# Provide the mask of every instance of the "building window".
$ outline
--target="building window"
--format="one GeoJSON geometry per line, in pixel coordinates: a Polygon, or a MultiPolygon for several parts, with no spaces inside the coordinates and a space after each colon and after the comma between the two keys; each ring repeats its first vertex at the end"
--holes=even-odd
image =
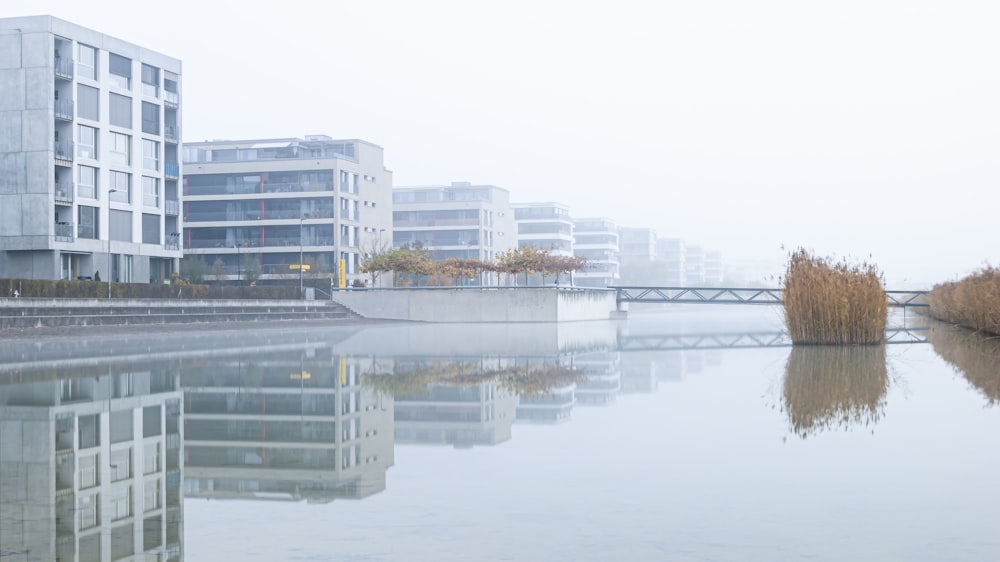
{"type": "Polygon", "coordinates": [[[110,124],[128,129],[132,129],[132,98],[113,93],[109,95],[110,124]]]}
{"type": "Polygon", "coordinates": [[[128,448],[110,452],[111,481],[116,482],[128,479],[132,477],[132,449],[128,448]]]}
{"type": "Polygon", "coordinates": [[[100,522],[100,515],[99,511],[100,499],[100,494],[85,495],[80,498],[78,511],[80,513],[79,528],[81,530],[89,529],[97,526],[100,522]]]}
{"type": "Polygon", "coordinates": [[[143,512],[148,512],[157,509],[162,506],[161,483],[160,479],[158,479],[145,481],[144,500],[143,512]]]}
{"type": "Polygon", "coordinates": [[[132,60],[128,58],[109,52],[109,72],[112,83],[116,84],[120,88],[126,90],[131,90],[132,68],[132,60]]]}
{"type": "Polygon", "coordinates": [[[159,97],[159,68],[145,64],[141,64],[142,93],[146,96],[157,98],[159,97]]]}
{"type": "Polygon", "coordinates": [[[127,486],[116,489],[112,492],[111,503],[110,507],[111,511],[111,520],[115,521],[126,518],[131,516],[133,512],[132,503],[132,486],[127,486]]]}
{"type": "Polygon", "coordinates": [[[142,177],[143,187],[143,205],[149,207],[159,207],[159,179],[145,176],[142,177]]]}
{"type": "Polygon", "coordinates": [[[159,143],[148,139],[142,139],[143,149],[143,168],[146,170],[159,171],[159,143]]]}
{"type": "Polygon", "coordinates": [[[109,176],[110,181],[109,190],[111,200],[124,203],[131,203],[131,174],[115,171],[110,171],[109,176]]]}
{"type": "Polygon", "coordinates": [[[80,165],[78,169],[77,196],[87,198],[96,199],[97,181],[98,176],[96,168],[88,166],[80,165]]]}
{"type": "Polygon", "coordinates": [[[131,166],[131,136],[114,132],[110,132],[110,145],[109,150],[111,163],[116,165],[131,166]]]}
{"type": "Polygon", "coordinates": [[[161,446],[159,442],[154,443],[145,444],[143,470],[144,474],[150,474],[158,472],[161,470],[161,446]]]}
{"type": "Polygon", "coordinates": [[[98,90],[99,89],[81,84],[77,84],[77,116],[80,118],[98,121],[99,116],[98,90]]]}
{"type": "Polygon", "coordinates": [[[78,138],[76,154],[78,157],[93,160],[98,160],[97,144],[98,134],[98,129],[84,125],[78,125],[78,138]]]}
{"type": "Polygon", "coordinates": [[[159,105],[147,102],[142,102],[142,131],[145,133],[159,135],[160,133],[160,109],[159,105]]]}
{"type": "Polygon", "coordinates": [[[83,77],[93,80],[97,80],[97,63],[96,48],[82,44],[77,44],[77,75],[83,77]]]}
{"type": "Polygon", "coordinates": [[[97,239],[97,207],[93,207],[81,205],[78,208],[78,225],[77,238],[86,239],[97,239]]]}
{"type": "Polygon", "coordinates": [[[91,456],[81,456],[79,462],[79,489],[83,490],[97,486],[100,482],[99,461],[99,455],[93,455],[91,456]]]}

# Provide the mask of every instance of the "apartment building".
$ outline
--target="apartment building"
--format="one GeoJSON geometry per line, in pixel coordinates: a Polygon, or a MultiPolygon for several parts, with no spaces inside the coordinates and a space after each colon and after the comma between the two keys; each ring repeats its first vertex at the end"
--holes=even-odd
{"type": "Polygon", "coordinates": [[[0,480],[0,555],[17,560],[150,560],[176,561],[183,559],[182,430],[182,397],[176,376],[167,369],[128,369],[102,365],[98,370],[91,365],[35,373],[34,382],[0,386],[0,463],[4,476],[0,480]],[[54,373],[65,378],[46,378],[54,373]]]}
{"type": "Polygon", "coordinates": [[[569,207],[561,203],[549,202],[539,202],[535,203],[517,203],[513,204],[517,230],[518,247],[535,247],[549,250],[553,255],[568,256],[573,256],[573,222],[569,212],[569,207]]]}
{"type": "Polygon", "coordinates": [[[182,228],[178,196],[181,107],[181,61],[151,50],[51,16],[0,18],[0,277],[48,279],[100,278],[122,282],[148,282],[169,278],[182,256],[177,239],[182,228]]]}
{"type": "Polygon", "coordinates": [[[186,144],[183,154],[185,164],[183,213],[185,222],[183,238],[185,260],[198,259],[206,265],[209,279],[241,283],[248,279],[266,283],[299,276],[299,264],[309,265],[309,275],[340,280],[346,284],[365,277],[357,270],[361,256],[384,241],[392,227],[392,172],[385,167],[382,147],[360,139],[336,140],[326,135],[311,135],[303,138],[209,141],[186,144]]]}
{"type": "Polygon", "coordinates": [[[513,211],[508,190],[492,185],[474,185],[468,182],[453,182],[447,186],[401,187],[393,190],[393,222],[392,243],[394,247],[421,247],[428,250],[432,259],[439,260],[450,258],[473,258],[492,262],[497,255],[518,246],[513,211]]]}
{"type": "Polygon", "coordinates": [[[585,258],[587,262],[585,269],[574,273],[573,280],[575,285],[591,287],[604,287],[615,284],[619,277],[619,231],[616,223],[609,218],[581,218],[573,221],[573,231],[574,235],[573,250],[574,255],[585,258]]]}
{"type": "Polygon", "coordinates": [[[687,281],[686,256],[687,246],[681,239],[675,238],[659,238],[657,241],[657,259],[665,264],[665,274],[664,285],[677,287],[686,285],[687,281]]]}

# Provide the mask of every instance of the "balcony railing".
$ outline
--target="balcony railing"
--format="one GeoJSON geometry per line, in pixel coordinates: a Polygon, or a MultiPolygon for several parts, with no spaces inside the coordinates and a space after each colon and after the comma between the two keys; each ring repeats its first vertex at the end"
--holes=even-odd
{"type": "Polygon", "coordinates": [[[164,127],[164,137],[165,141],[171,143],[175,144],[179,142],[179,132],[177,127],[172,125],[168,125],[164,127]]]}
{"type": "Polygon", "coordinates": [[[165,242],[164,243],[164,247],[165,249],[174,250],[179,250],[180,248],[179,242],[175,240],[169,240],[165,242]]]}
{"type": "Polygon", "coordinates": [[[179,164],[175,163],[164,163],[164,169],[165,177],[169,179],[179,179],[179,164]]]}
{"type": "Polygon", "coordinates": [[[95,229],[94,225],[77,225],[77,237],[83,239],[96,239],[95,229]]]}
{"type": "Polygon", "coordinates": [[[71,121],[74,113],[73,108],[74,108],[72,100],[64,100],[56,99],[54,102],[54,106],[55,118],[60,120],[71,121]]]}
{"type": "Polygon", "coordinates": [[[53,146],[54,146],[55,159],[68,162],[73,162],[73,143],[66,141],[55,141],[53,146]]]}
{"type": "Polygon", "coordinates": [[[179,96],[177,92],[165,91],[163,93],[163,100],[165,105],[174,107],[174,108],[178,107],[179,103],[179,96]]]}
{"type": "Polygon", "coordinates": [[[74,225],[67,223],[57,223],[55,226],[55,239],[59,241],[73,242],[74,238],[74,225]]]}
{"type": "Polygon", "coordinates": [[[164,206],[165,214],[169,216],[178,216],[180,209],[179,200],[164,199],[164,206]]]}
{"type": "Polygon", "coordinates": [[[62,182],[55,185],[54,197],[56,202],[67,203],[72,203],[74,199],[73,184],[69,182],[62,182]]]}
{"type": "Polygon", "coordinates": [[[72,80],[74,73],[74,62],[70,59],[64,59],[61,57],[55,57],[54,62],[54,71],[56,77],[65,79],[72,80]]]}

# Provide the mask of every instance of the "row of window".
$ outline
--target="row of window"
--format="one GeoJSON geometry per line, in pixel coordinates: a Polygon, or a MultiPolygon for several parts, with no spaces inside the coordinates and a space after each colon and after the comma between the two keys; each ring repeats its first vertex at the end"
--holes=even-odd
{"type": "MultiPolygon", "coordinates": [[[[98,80],[99,74],[99,50],[95,47],[78,42],[76,52],[76,71],[78,76],[92,80],[98,80]]],[[[133,60],[114,53],[109,52],[108,63],[109,78],[121,89],[131,91],[133,74],[133,60]]],[[[144,63],[140,63],[140,77],[143,95],[159,98],[161,69],[144,63]]],[[[164,71],[163,89],[167,93],[176,95],[178,91],[177,75],[173,73],[164,71]]]]}
{"type": "MultiPolygon", "coordinates": [[[[129,129],[133,129],[133,98],[126,96],[109,92],[108,105],[108,121],[112,125],[129,129]]],[[[100,118],[99,88],[77,83],[76,101],[77,117],[99,122],[100,118]]],[[[141,105],[141,130],[145,133],[157,135],[161,135],[160,105],[142,100],[141,105]]],[[[168,123],[165,131],[168,137],[176,138],[176,127],[168,123]]]]}
{"type": "MultiPolygon", "coordinates": [[[[76,197],[99,200],[101,191],[99,183],[99,168],[84,165],[77,166],[76,197]]],[[[132,188],[132,173],[109,170],[107,190],[110,200],[128,204],[133,203],[132,188]]],[[[148,207],[159,207],[160,201],[160,178],[141,176],[142,186],[142,205],[148,207]]]]}
{"type": "MultiPolygon", "coordinates": [[[[125,166],[132,166],[133,159],[132,136],[114,131],[107,131],[108,135],[106,139],[111,164],[125,166]]],[[[99,160],[99,150],[100,132],[97,128],[80,124],[77,129],[76,157],[95,161],[99,160]]],[[[144,170],[155,171],[160,171],[160,143],[149,139],[141,139],[142,147],[142,166],[144,170]]]]}

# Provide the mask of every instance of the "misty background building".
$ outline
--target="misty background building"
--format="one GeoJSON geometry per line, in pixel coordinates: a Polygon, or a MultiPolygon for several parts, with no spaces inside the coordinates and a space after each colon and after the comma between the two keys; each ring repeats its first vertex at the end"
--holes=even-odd
{"type": "Polygon", "coordinates": [[[100,272],[102,279],[124,282],[150,282],[168,278],[177,268],[181,254],[177,237],[182,227],[178,199],[181,104],[181,62],[154,51],[47,15],[0,19],[0,177],[7,188],[0,191],[0,277],[42,279],[92,278],[100,272]]]}
{"type": "Polygon", "coordinates": [[[574,285],[593,287],[604,287],[615,284],[619,278],[620,257],[619,232],[615,222],[606,217],[577,219],[573,221],[574,240],[573,245],[573,255],[585,258],[587,262],[584,269],[573,274],[574,285]]]}
{"type": "Polygon", "coordinates": [[[183,210],[186,226],[183,237],[185,260],[202,259],[211,279],[238,283],[250,276],[265,283],[299,276],[298,269],[290,267],[301,262],[310,266],[310,276],[334,277],[342,263],[348,283],[363,278],[358,269],[361,254],[376,247],[392,228],[392,172],[385,167],[382,147],[363,140],[336,140],[324,135],[310,135],[303,138],[210,141],[189,143],[183,152],[186,165],[183,210]]]}

